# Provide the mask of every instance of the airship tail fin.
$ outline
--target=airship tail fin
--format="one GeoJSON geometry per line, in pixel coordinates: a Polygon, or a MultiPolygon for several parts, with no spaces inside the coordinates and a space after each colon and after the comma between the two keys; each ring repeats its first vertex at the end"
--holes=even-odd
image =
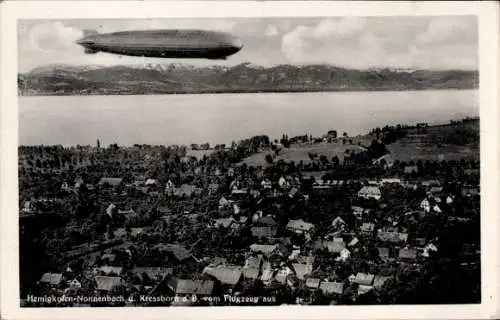
{"type": "Polygon", "coordinates": [[[98,32],[96,30],[86,29],[84,30],[83,31],[84,37],[90,36],[98,34],[98,32]]]}

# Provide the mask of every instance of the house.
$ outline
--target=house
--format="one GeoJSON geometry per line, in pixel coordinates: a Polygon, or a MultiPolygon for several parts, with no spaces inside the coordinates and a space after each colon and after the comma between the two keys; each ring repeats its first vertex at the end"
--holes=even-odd
{"type": "Polygon", "coordinates": [[[106,292],[112,291],[111,290],[116,287],[124,284],[124,283],[121,277],[103,276],[96,276],[95,278],[96,286],[96,290],[106,292]]]}
{"type": "Polygon", "coordinates": [[[387,281],[387,280],[391,279],[391,277],[376,275],[375,275],[373,283],[373,288],[380,290],[387,281]]]}
{"type": "Polygon", "coordinates": [[[471,168],[473,169],[465,169],[463,170],[465,175],[474,176],[479,176],[480,174],[480,169],[476,168],[471,168]]]}
{"type": "Polygon", "coordinates": [[[255,253],[261,253],[268,257],[269,257],[277,253],[278,253],[279,249],[277,244],[273,245],[257,244],[253,244],[250,246],[250,250],[255,253]]]}
{"type": "MultiPolygon", "coordinates": [[[[113,231],[114,237],[118,239],[122,238],[123,239],[128,237],[129,232],[127,232],[125,228],[119,228],[113,231]]],[[[143,230],[143,228],[131,228],[130,231],[130,236],[132,237],[136,237],[142,234],[143,230]]]]}
{"type": "Polygon", "coordinates": [[[216,228],[229,228],[234,222],[235,224],[235,220],[231,217],[232,218],[225,218],[215,219],[213,223],[213,226],[216,228]]]}
{"type": "Polygon", "coordinates": [[[352,211],[353,215],[354,215],[359,219],[360,219],[364,216],[362,215],[368,212],[368,210],[358,206],[352,206],[352,211]]]}
{"type": "Polygon", "coordinates": [[[102,273],[103,273],[106,275],[114,274],[115,275],[119,275],[121,274],[123,269],[122,267],[106,266],[102,266],[100,267],[95,269],[95,272],[102,273]]]}
{"type": "Polygon", "coordinates": [[[332,222],[332,227],[336,230],[342,230],[344,229],[346,224],[344,220],[340,217],[336,217],[332,222]]]}
{"type": "Polygon", "coordinates": [[[44,273],[39,281],[39,283],[52,286],[56,286],[60,284],[62,281],[62,274],[60,273],[44,273]]]}
{"type": "Polygon", "coordinates": [[[224,207],[229,207],[231,203],[231,202],[224,197],[221,197],[219,201],[219,209],[226,208],[224,207]]]}
{"type": "Polygon", "coordinates": [[[260,218],[256,221],[256,224],[266,226],[270,226],[274,227],[277,226],[277,223],[272,216],[268,215],[260,218]]]}
{"type": "Polygon", "coordinates": [[[264,179],[263,181],[262,179],[261,185],[263,189],[272,189],[272,182],[268,179],[264,179]]]}
{"type": "Polygon", "coordinates": [[[101,264],[102,263],[109,264],[114,262],[116,258],[116,254],[106,253],[100,257],[101,264]]]}
{"type": "Polygon", "coordinates": [[[327,196],[333,194],[334,188],[330,185],[315,185],[314,187],[313,185],[313,190],[316,195],[323,196],[327,196]]]}
{"type": "Polygon", "coordinates": [[[358,272],[353,281],[353,282],[358,284],[361,285],[370,286],[373,284],[374,276],[373,274],[359,273],[358,272]]]}
{"type": "Polygon", "coordinates": [[[359,243],[359,239],[356,237],[354,237],[348,244],[349,247],[352,247],[359,243]]]}
{"type": "Polygon", "coordinates": [[[420,204],[420,209],[424,210],[424,212],[429,213],[431,209],[431,207],[430,203],[428,199],[424,199],[420,204]]]}
{"type": "Polygon", "coordinates": [[[126,216],[132,216],[136,214],[134,210],[133,209],[123,210],[118,209],[118,214],[120,214],[126,216]]]}
{"type": "Polygon", "coordinates": [[[415,165],[408,165],[404,167],[404,173],[407,174],[418,173],[418,167],[415,165]]]}
{"type": "Polygon", "coordinates": [[[169,256],[179,262],[182,262],[192,257],[191,252],[184,247],[185,246],[174,244],[159,244],[155,246],[156,249],[162,252],[166,252],[169,256]]]}
{"type": "Polygon", "coordinates": [[[358,286],[358,290],[357,292],[358,296],[361,295],[365,294],[369,292],[373,289],[373,286],[365,285],[360,285],[358,286]]]}
{"type": "Polygon", "coordinates": [[[343,261],[343,262],[347,261],[350,257],[351,254],[349,250],[345,248],[341,250],[340,255],[336,260],[339,261],[343,261]]]}
{"type": "Polygon", "coordinates": [[[202,280],[180,279],[172,279],[167,284],[168,288],[172,290],[176,295],[181,296],[191,295],[204,296],[211,296],[213,293],[215,282],[211,280],[202,280]]]}
{"type": "Polygon", "coordinates": [[[250,190],[250,194],[254,199],[258,199],[259,198],[261,194],[259,190],[253,189],[250,190]]]}
{"type": "Polygon", "coordinates": [[[146,275],[150,280],[157,281],[164,279],[167,276],[172,274],[173,270],[172,268],[156,267],[136,267],[131,270],[131,271],[135,276],[139,278],[140,281],[144,281],[144,275],[146,275]]]}
{"type": "Polygon", "coordinates": [[[429,188],[429,192],[432,194],[437,194],[441,192],[442,192],[443,188],[442,186],[432,186],[429,188]]]}
{"type": "Polygon", "coordinates": [[[431,252],[437,252],[438,250],[438,249],[434,244],[430,243],[428,245],[427,244],[423,250],[422,255],[422,256],[427,257],[429,257],[431,254],[431,252]]]}
{"type": "Polygon", "coordinates": [[[308,278],[305,283],[305,287],[309,289],[316,290],[318,290],[319,289],[321,280],[317,278],[308,278]]]}
{"type": "Polygon", "coordinates": [[[467,185],[461,189],[461,192],[462,196],[466,197],[470,197],[475,196],[480,194],[479,188],[473,186],[467,185]]]}
{"type": "Polygon", "coordinates": [[[210,266],[214,266],[226,264],[227,263],[227,259],[223,257],[215,257],[210,260],[210,266]]]}
{"type": "Polygon", "coordinates": [[[298,194],[299,190],[298,188],[294,187],[292,187],[288,194],[290,198],[293,198],[298,194]]]}
{"type": "Polygon", "coordinates": [[[288,188],[289,184],[287,180],[282,176],[281,176],[278,182],[279,186],[284,189],[284,188],[288,188]]]}
{"type": "Polygon", "coordinates": [[[407,242],[408,237],[408,233],[391,232],[387,231],[383,231],[379,230],[377,234],[377,236],[380,240],[384,242],[399,243],[403,243],[407,242]]]}
{"type": "Polygon", "coordinates": [[[155,179],[148,179],[145,181],[145,185],[148,186],[153,186],[157,184],[157,180],[155,179]]]}
{"type": "Polygon", "coordinates": [[[175,187],[174,183],[170,180],[168,180],[166,184],[165,190],[166,192],[173,191],[173,190],[175,187]]]}
{"type": "Polygon", "coordinates": [[[311,274],[313,268],[312,264],[298,263],[293,263],[292,266],[298,279],[303,281],[307,275],[311,274]]]}
{"type": "Polygon", "coordinates": [[[388,184],[401,184],[401,179],[397,178],[385,178],[381,179],[381,181],[382,186],[383,185],[388,184]]]}
{"type": "Polygon", "coordinates": [[[454,197],[452,195],[448,195],[446,198],[446,204],[450,205],[451,204],[454,202],[454,197]]]}
{"type": "Polygon", "coordinates": [[[74,189],[78,190],[84,183],[84,181],[81,177],[77,177],[76,179],[75,177],[74,184],[74,189]]]}
{"type": "Polygon", "coordinates": [[[378,248],[377,248],[380,259],[384,261],[389,259],[390,257],[390,252],[389,248],[384,247],[380,247],[378,248]]]}
{"type": "Polygon", "coordinates": [[[339,296],[343,295],[344,283],[340,282],[321,282],[319,289],[322,291],[323,295],[328,297],[335,296],[339,296]]]}
{"type": "Polygon", "coordinates": [[[386,155],[380,157],[376,159],[373,159],[372,162],[373,165],[381,165],[383,164],[385,168],[390,168],[394,165],[394,161],[390,155],[386,154],[386,155]]]}
{"type": "Polygon", "coordinates": [[[262,238],[271,238],[276,236],[277,230],[275,227],[265,226],[257,226],[251,228],[252,235],[253,237],[262,238]]]}
{"type": "Polygon", "coordinates": [[[184,197],[189,197],[201,194],[202,190],[199,188],[193,185],[187,184],[183,184],[178,188],[174,188],[173,193],[175,196],[179,197],[186,196],[184,197]]]}
{"type": "Polygon", "coordinates": [[[245,278],[252,279],[256,279],[258,278],[260,273],[261,267],[263,263],[262,255],[259,255],[255,257],[254,256],[250,256],[245,262],[245,264],[243,268],[243,275],[245,278]]]}
{"type": "Polygon", "coordinates": [[[205,267],[203,273],[213,277],[218,280],[224,285],[235,286],[242,280],[243,276],[243,272],[241,266],[225,265],[220,265],[215,267],[209,266],[205,267]]]}
{"type": "Polygon", "coordinates": [[[358,192],[358,196],[359,198],[370,199],[380,200],[381,196],[381,192],[379,188],[375,186],[365,186],[361,188],[362,189],[358,192]]]}
{"type": "Polygon", "coordinates": [[[369,234],[373,233],[373,232],[375,228],[375,224],[373,223],[368,223],[366,222],[362,224],[361,228],[361,232],[366,233],[364,234],[369,234]]]}
{"type": "Polygon", "coordinates": [[[162,206],[157,208],[157,212],[161,215],[168,215],[172,214],[172,210],[168,207],[166,206],[162,206]]]}
{"type": "Polygon", "coordinates": [[[262,282],[266,285],[268,285],[272,282],[273,278],[273,274],[274,274],[273,270],[269,261],[264,261],[262,264],[262,274],[260,278],[262,282]]]}
{"type": "Polygon", "coordinates": [[[219,189],[219,187],[220,187],[218,183],[210,183],[208,187],[208,191],[211,193],[217,193],[219,189]]]}
{"type": "Polygon", "coordinates": [[[34,205],[32,201],[25,201],[24,204],[24,208],[23,206],[22,212],[26,213],[30,213],[34,211],[34,205]]]}
{"type": "Polygon", "coordinates": [[[111,218],[113,218],[113,214],[115,211],[116,207],[117,206],[112,203],[107,207],[106,212],[106,214],[111,218]]]}
{"type": "Polygon", "coordinates": [[[103,179],[102,177],[98,183],[98,186],[103,186],[108,185],[112,187],[116,187],[120,185],[122,183],[123,179],[121,178],[115,178],[103,177],[103,179]]]}
{"type": "Polygon", "coordinates": [[[438,213],[442,213],[442,211],[440,207],[436,204],[433,206],[433,211],[438,213]]]}
{"type": "MultiPolygon", "coordinates": [[[[273,279],[282,284],[288,283],[287,282],[287,280],[289,276],[293,274],[293,272],[289,267],[285,266],[283,267],[277,271],[273,279]]],[[[311,269],[312,271],[312,266],[311,269]]]]}
{"type": "Polygon", "coordinates": [[[420,247],[421,247],[425,246],[425,242],[427,240],[424,238],[416,238],[415,241],[416,245],[420,247]]]}
{"type": "Polygon", "coordinates": [[[314,227],[315,226],[311,223],[305,222],[304,220],[300,219],[296,220],[290,220],[286,226],[287,230],[293,231],[294,232],[298,234],[311,233],[314,227]]]}
{"type": "Polygon", "coordinates": [[[345,243],[343,242],[333,241],[329,241],[325,243],[324,244],[324,245],[330,253],[336,253],[340,254],[343,249],[345,249],[345,243]]]}
{"type": "Polygon", "coordinates": [[[399,256],[398,254],[399,259],[408,261],[413,260],[415,260],[417,256],[417,250],[414,248],[401,248],[399,251],[399,256]]]}
{"type": "Polygon", "coordinates": [[[421,183],[423,187],[430,187],[435,186],[439,186],[442,184],[437,180],[424,180],[426,181],[422,181],[422,183],[421,183]]]}
{"type": "Polygon", "coordinates": [[[82,286],[80,281],[79,281],[75,278],[70,281],[68,281],[68,284],[69,288],[76,289],[80,289],[82,286]]]}

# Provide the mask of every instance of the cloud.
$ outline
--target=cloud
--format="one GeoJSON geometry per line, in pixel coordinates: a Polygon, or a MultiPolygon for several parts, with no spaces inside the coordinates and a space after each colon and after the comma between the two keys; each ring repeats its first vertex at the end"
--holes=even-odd
{"type": "Polygon", "coordinates": [[[267,37],[273,37],[278,35],[279,33],[278,28],[276,26],[272,25],[268,25],[267,29],[265,30],[264,35],[267,37]]]}
{"type": "Polygon", "coordinates": [[[474,19],[466,17],[454,17],[420,18],[421,26],[398,20],[403,27],[399,28],[397,24],[388,29],[388,23],[380,19],[368,18],[346,17],[339,19],[324,19],[313,25],[299,25],[282,37],[281,50],[286,59],[292,63],[327,63],[350,68],[390,67],[399,68],[460,68],[473,69],[477,68],[477,26],[474,19]],[[412,26],[404,29],[404,24],[412,26]]]}
{"type": "Polygon", "coordinates": [[[470,23],[472,19],[466,19],[459,17],[439,17],[431,20],[424,32],[417,34],[416,39],[419,44],[428,45],[443,45],[451,43],[463,42],[465,40],[472,40],[477,37],[477,23],[470,23]]]}
{"type": "Polygon", "coordinates": [[[83,33],[80,29],[66,26],[62,23],[57,21],[55,22],[48,22],[35,25],[28,29],[24,28],[21,28],[22,40],[20,45],[25,50],[33,52],[55,52],[75,48],[75,42],[78,38],[82,37],[83,33]]]}
{"type": "Polygon", "coordinates": [[[328,38],[343,39],[350,37],[355,36],[362,32],[364,27],[365,21],[363,18],[355,17],[346,17],[337,21],[330,19],[325,19],[318,23],[311,31],[311,35],[318,39],[328,38]]]}

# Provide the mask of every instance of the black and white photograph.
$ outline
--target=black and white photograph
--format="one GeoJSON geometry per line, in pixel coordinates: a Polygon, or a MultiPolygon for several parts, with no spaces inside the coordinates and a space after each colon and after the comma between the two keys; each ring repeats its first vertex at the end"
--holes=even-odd
{"type": "MultiPolygon", "coordinates": [[[[154,16],[60,17],[20,18],[16,20],[16,63],[17,131],[9,133],[16,143],[16,213],[16,265],[18,291],[13,293],[18,309],[119,308],[151,307],[155,310],[183,308],[209,310],[213,307],[274,307],[329,308],[373,306],[480,305],[491,299],[484,294],[485,202],[483,143],[485,136],[481,94],[480,45],[480,17],[475,14],[449,14],[335,15],[335,11],[302,15],[294,15],[158,17],[154,16]]],[[[494,156],[487,171],[496,176],[494,156]]]]}

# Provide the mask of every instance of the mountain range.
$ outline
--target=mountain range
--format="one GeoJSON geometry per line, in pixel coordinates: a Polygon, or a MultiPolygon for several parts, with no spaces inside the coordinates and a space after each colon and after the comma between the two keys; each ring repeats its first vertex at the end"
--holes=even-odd
{"type": "Polygon", "coordinates": [[[272,67],[266,67],[245,63],[234,66],[208,66],[200,67],[177,63],[157,64],[104,66],[88,65],[81,66],[59,65],[49,65],[38,67],[27,73],[19,73],[18,78],[19,95],[85,95],[108,94],[161,94],[206,93],[294,92],[313,91],[383,91],[443,89],[474,89],[478,87],[478,71],[452,70],[422,70],[380,69],[361,70],[344,68],[328,65],[312,65],[298,66],[285,64],[272,67]]]}

